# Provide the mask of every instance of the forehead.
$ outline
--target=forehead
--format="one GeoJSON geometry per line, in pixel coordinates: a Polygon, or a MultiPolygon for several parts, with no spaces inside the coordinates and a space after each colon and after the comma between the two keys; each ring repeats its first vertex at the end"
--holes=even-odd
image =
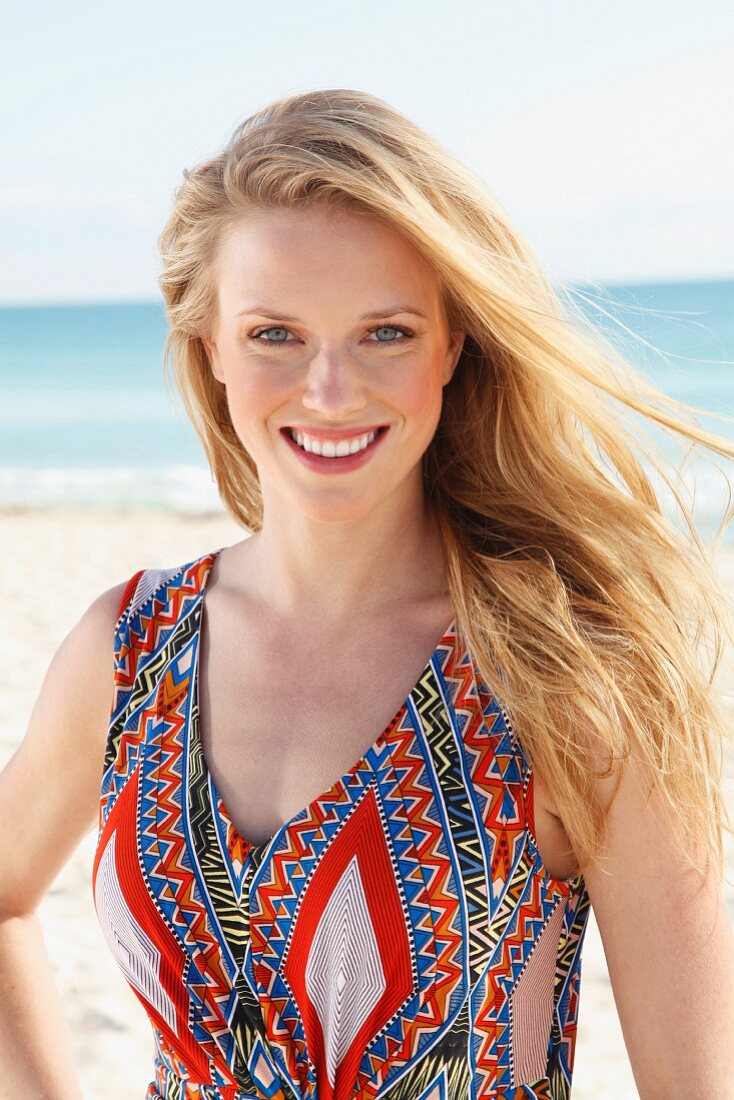
{"type": "Polygon", "coordinates": [[[235,307],[240,300],[261,301],[264,295],[272,305],[293,306],[292,296],[304,300],[328,297],[333,303],[359,299],[360,306],[377,294],[376,307],[394,297],[394,301],[419,299],[427,309],[436,308],[440,299],[439,281],[433,268],[405,236],[379,218],[360,211],[319,207],[300,209],[258,209],[248,213],[226,229],[221,238],[215,267],[221,305],[235,307]]]}

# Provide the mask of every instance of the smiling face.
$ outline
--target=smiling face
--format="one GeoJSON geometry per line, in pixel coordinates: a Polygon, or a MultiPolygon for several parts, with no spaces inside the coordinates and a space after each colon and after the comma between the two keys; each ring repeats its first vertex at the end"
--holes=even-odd
{"type": "Polygon", "coordinates": [[[437,276],[432,268],[403,236],[384,223],[359,212],[318,207],[303,210],[267,209],[251,213],[223,236],[217,259],[218,318],[209,339],[204,341],[214,376],[225,385],[230,416],[236,433],[257,467],[266,515],[272,495],[320,520],[357,518],[397,492],[403,507],[422,493],[421,459],[435,432],[441,412],[443,386],[450,380],[461,350],[463,333],[449,334],[437,276]]]}

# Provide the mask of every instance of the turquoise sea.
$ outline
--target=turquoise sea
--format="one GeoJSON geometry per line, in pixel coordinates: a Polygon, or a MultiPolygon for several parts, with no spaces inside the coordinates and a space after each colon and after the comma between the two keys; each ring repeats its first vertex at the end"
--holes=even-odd
{"type": "MultiPolygon", "coordinates": [[[[200,443],[178,400],[175,406],[162,381],[162,350],[167,327],[161,302],[0,307],[0,508],[54,508],[68,504],[99,511],[130,507],[169,507],[192,514],[222,510],[200,443]]],[[[585,311],[653,383],[667,393],[706,410],[734,417],[734,280],[567,287],[585,311]]],[[[715,530],[732,488],[732,464],[714,455],[718,470],[704,457],[687,463],[686,476],[695,491],[695,511],[698,527],[715,530]]],[[[701,426],[734,439],[734,426],[699,415],[701,426]]],[[[725,539],[734,542],[734,522],[725,539]]]]}

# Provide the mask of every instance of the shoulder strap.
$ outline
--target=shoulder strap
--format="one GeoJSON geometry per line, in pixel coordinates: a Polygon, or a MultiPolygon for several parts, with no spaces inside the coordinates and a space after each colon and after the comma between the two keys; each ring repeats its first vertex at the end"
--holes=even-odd
{"type": "Polygon", "coordinates": [[[128,580],[122,595],[117,614],[118,622],[124,611],[132,599],[138,585],[139,580],[144,574],[146,570],[142,569],[137,572],[128,580]]]}
{"type": "Polygon", "coordinates": [[[122,618],[130,619],[150,598],[153,594],[178,575],[183,573],[190,563],[186,563],[172,568],[152,568],[139,570],[129,579],[123,593],[119,608],[117,624],[119,628],[122,618]]]}
{"type": "Polygon", "coordinates": [[[150,690],[150,685],[141,673],[150,657],[149,647],[145,644],[136,624],[136,616],[158,591],[187,568],[188,563],[172,568],[138,569],[126,582],[119,604],[113,639],[114,691],[109,715],[103,771],[101,782],[100,825],[105,821],[111,805],[135,762],[136,747],[140,732],[138,728],[141,718],[135,712],[150,690]]]}

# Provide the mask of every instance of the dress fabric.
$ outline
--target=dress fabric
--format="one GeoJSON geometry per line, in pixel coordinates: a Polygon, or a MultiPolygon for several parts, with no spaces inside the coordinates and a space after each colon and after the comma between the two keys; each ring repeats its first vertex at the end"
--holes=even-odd
{"type": "Polygon", "coordinates": [[[205,584],[220,548],[170,570],[139,570],[126,584],[114,633],[115,684],[101,784],[99,823],[91,886],[97,916],[115,959],[151,1021],[154,1041],[152,1075],[144,1100],[492,1100],[564,1100],[570,1095],[579,1007],[582,947],[590,906],[583,875],[562,881],[548,875],[534,836],[532,771],[506,712],[485,686],[453,621],[397,714],[350,770],[293,817],[268,842],[253,846],[236,831],[207,767],[200,740],[197,671],[205,584]]]}

